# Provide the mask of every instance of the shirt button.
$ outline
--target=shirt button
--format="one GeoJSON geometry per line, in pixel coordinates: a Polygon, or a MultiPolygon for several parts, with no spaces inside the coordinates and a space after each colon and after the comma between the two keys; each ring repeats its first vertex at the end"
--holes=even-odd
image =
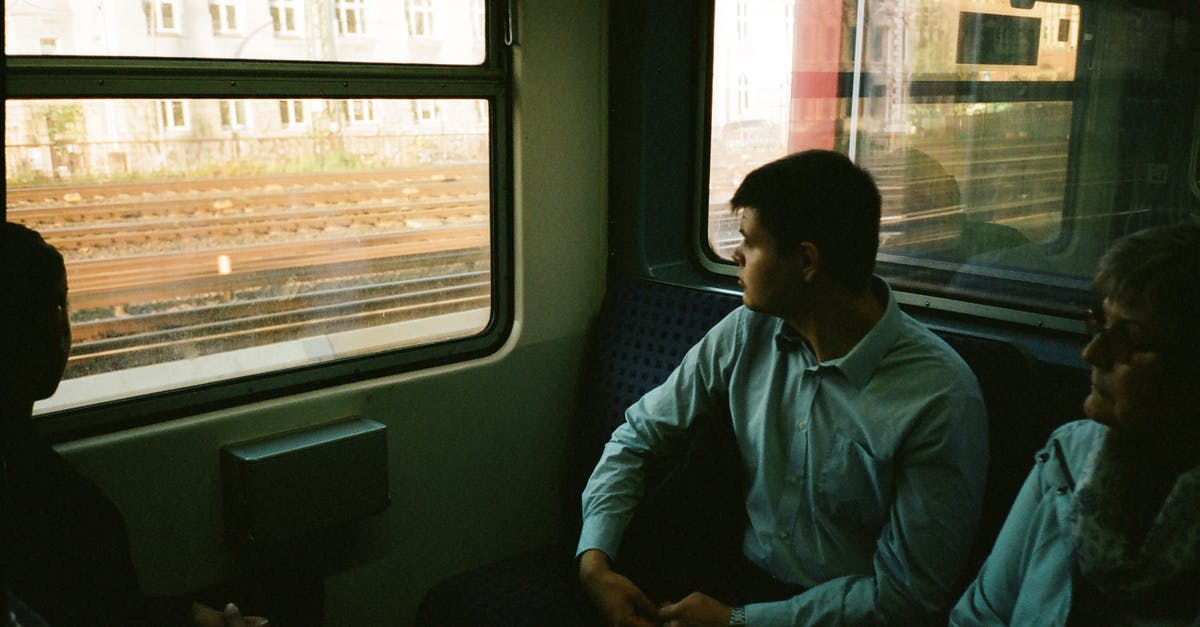
{"type": "Polygon", "coordinates": [[[806,423],[802,421],[801,421],[797,423],[797,430],[801,430],[805,429],[806,425],[806,423]]]}
{"type": "Polygon", "coordinates": [[[794,475],[789,475],[786,480],[789,485],[795,485],[798,481],[798,476],[793,474],[794,475]]]}
{"type": "Polygon", "coordinates": [[[1059,486],[1056,490],[1057,494],[1060,495],[1065,495],[1069,492],[1069,488],[1066,486],[1059,486]]]}
{"type": "Polygon", "coordinates": [[[779,531],[778,533],[777,531],[777,537],[782,540],[786,540],[787,539],[789,535],[787,532],[783,531],[779,531]]]}
{"type": "Polygon", "coordinates": [[[1037,461],[1043,463],[1049,460],[1049,454],[1044,452],[1043,453],[1039,453],[1037,456],[1037,461]]]}

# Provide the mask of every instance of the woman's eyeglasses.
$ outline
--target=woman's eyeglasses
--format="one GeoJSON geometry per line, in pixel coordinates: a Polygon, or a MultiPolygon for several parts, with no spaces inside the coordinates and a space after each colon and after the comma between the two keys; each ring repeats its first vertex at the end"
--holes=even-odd
{"type": "Polygon", "coordinates": [[[1119,322],[1110,328],[1107,323],[1107,318],[1102,307],[1096,307],[1088,310],[1087,315],[1087,324],[1088,332],[1094,337],[1098,337],[1110,358],[1115,362],[1128,363],[1132,354],[1142,352],[1153,352],[1160,349],[1137,342],[1131,337],[1126,322],[1119,322]]]}

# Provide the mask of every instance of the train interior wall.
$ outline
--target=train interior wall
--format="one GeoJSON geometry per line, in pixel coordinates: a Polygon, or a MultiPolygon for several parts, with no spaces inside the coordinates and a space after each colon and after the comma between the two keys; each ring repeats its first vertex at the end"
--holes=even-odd
{"type": "Polygon", "coordinates": [[[395,625],[410,622],[422,593],[440,577],[551,540],[562,531],[561,490],[568,425],[587,328],[603,296],[607,254],[606,169],[606,15],[601,2],[530,0],[518,3],[518,42],[514,49],[514,144],[515,324],[506,346],[486,358],[277,399],[67,443],[59,448],[111,496],[127,519],[136,564],[146,592],[163,594],[204,588],[236,572],[244,557],[227,545],[223,535],[218,451],[222,445],[359,415],[387,426],[391,505],[383,512],[343,530],[332,546],[338,556],[314,556],[337,567],[325,580],[325,625],[395,625]]]}
{"type": "MultiPolygon", "coordinates": [[[[560,505],[571,496],[562,493],[571,415],[589,325],[600,306],[608,273],[648,276],[665,281],[731,289],[732,281],[701,272],[692,264],[695,229],[687,212],[670,210],[688,203],[692,190],[699,71],[697,2],[640,3],[524,0],[518,2],[513,91],[515,324],[506,346],[486,358],[298,395],[63,444],[62,450],[114,498],[129,523],[136,563],[148,592],[180,592],[204,587],[237,571],[241,556],[224,541],[218,451],[222,445],[359,415],[384,423],[388,427],[390,508],[342,531],[334,557],[320,556],[335,566],[324,584],[326,625],[407,625],[424,591],[440,577],[569,535],[560,505]]],[[[1034,404],[1059,423],[1077,418],[1089,382],[1080,354],[1084,339],[910,308],[922,321],[958,331],[1008,339],[1029,350],[1038,363],[1034,404]]],[[[1100,141],[1085,150],[1088,159],[1114,160],[1116,148],[1100,141]]],[[[1093,109],[1089,128],[1104,128],[1117,113],[1093,109]]],[[[1108,206],[1112,198],[1090,197],[1077,202],[1108,206]]]]}

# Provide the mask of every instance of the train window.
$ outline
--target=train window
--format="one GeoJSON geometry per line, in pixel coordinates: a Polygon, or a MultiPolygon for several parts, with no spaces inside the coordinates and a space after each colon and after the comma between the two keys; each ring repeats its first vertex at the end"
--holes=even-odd
{"type": "Polygon", "coordinates": [[[81,4],[67,0],[53,0],[38,2],[5,2],[5,52],[9,55],[71,55],[113,57],[157,57],[406,63],[476,65],[484,62],[485,41],[482,23],[485,0],[459,0],[435,3],[431,0],[316,0],[177,0],[105,1],[81,4]]]}
{"type": "Polygon", "coordinates": [[[844,152],[872,172],[884,196],[878,270],[904,291],[921,295],[920,302],[967,302],[994,315],[1028,320],[1030,312],[1068,318],[1086,300],[1095,260],[1113,238],[1140,227],[1188,218],[1200,210],[1191,190],[1196,184],[1196,157],[1187,155],[1197,123],[1196,67],[1197,28],[1196,12],[1119,2],[1020,2],[1007,0],[893,1],[881,0],[715,0],[705,250],[719,272],[739,238],[727,202],[743,176],[755,166],[798,149],[823,148],[844,152]],[[789,28],[768,27],[789,19],[789,28]]]}
{"type": "MultiPolygon", "coordinates": [[[[49,58],[27,47],[49,33],[78,34],[93,16],[52,10],[57,3],[6,3],[7,97],[5,104],[6,219],[33,227],[62,252],[67,263],[73,346],[64,381],[55,396],[36,405],[38,416],[83,416],[64,429],[102,430],[121,421],[147,421],[170,415],[170,408],[221,403],[480,354],[501,343],[509,312],[506,202],[496,172],[505,172],[508,66],[497,60],[481,67],[457,66],[457,48],[473,46],[482,0],[394,3],[420,13],[426,32],[448,37],[437,65],[416,67],[351,62],[313,63],[114,57],[49,58]]],[[[321,20],[323,32],[352,32],[362,38],[356,58],[370,58],[372,46],[388,61],[404,37],[378,26],[393,3],[309,2],[161,1],[142,5],[154,25],[149,36],[126,23],[100,22],[100,30],[130,46],[168,27],[181,31],[180,49],[209,49],[232,31],[306,38],[321,20]],[[187,24],[202,17],[199,30],[187,24]]],[[[132,4],[97,3],[97,11],[132,4]]]]}

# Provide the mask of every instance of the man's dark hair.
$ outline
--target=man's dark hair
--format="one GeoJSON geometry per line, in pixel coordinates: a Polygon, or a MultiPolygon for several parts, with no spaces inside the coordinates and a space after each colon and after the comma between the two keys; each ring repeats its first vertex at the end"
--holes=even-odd
{"type": "Polygon", "coordinates": [[[873,270],[879,241],[881,197],[871,175],[840,153],[826,150],[810,150],[788,156],[759,167],[745,177],[730,201],[732,210],[753,209],[757,220],[771,236],[775,251],[783,256],[794,252],[801,242],[809,241],[820,250],[822,269],[852,291],[868,287],[873,270]]]}
{"type": "Polygon", "coordinates": [[[0,232],[0,323],[3,327],[0,331],[6,351],[15,349],[20,342],[30,337],[34,330],[31,325],[43,323],[56,306],[65,306],[63,289],[66,273],[63,256],[35,231],[22,225],[5,221],[0,232]]]}
{"type": "Polygon", "coordinates": [[[1120,304],[1148,310],[1172,327],[1169,331],[1172,335],[1177,335],[1192,327],[1200,317],[1200,295],[1196,290],[1196,283],[1200,276],[1200,222],[1190,221],[1181,223],[1144,229],[1118,239],[1101,258],[1094,284],[1095,289],[1120,304]]]}

